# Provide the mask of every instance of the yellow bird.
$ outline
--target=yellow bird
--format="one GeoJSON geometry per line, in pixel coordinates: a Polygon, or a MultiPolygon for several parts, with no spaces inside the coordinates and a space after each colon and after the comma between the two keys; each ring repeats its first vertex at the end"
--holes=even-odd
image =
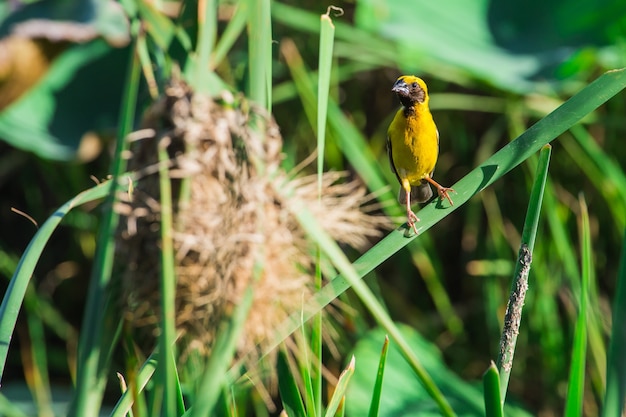
{"type": "Polygon", "coordinates": [[[440,198],[444,198],[453,204],[448,192],[453,192],[453,189],[442,186],[431,178],[437,161],[439,150],[439,134],[428,106],[429,102],[427,87],[424,81],[416,76],[405,75],[398,78],[391,91],[397,95],[403,107],[396,114],[388,130],[387,143],[387,150],[391,166],[401,185],[398,197],[399,202],[406,205],[408,224],[417,234],[415,223],[420,220],[411,209],[411,204],[429,201],[433,194],[430,184],[436,187],[440,198]]]}

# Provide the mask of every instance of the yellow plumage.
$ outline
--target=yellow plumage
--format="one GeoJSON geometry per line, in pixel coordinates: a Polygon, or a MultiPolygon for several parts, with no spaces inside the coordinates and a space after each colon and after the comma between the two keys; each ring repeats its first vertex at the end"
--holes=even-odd
{"type": "Polygon", "coordinates": [[[397,112],[388,130],[387,148],[391,166],[402,186],[398,198],[401,203],[406,205],[408,224],[417,233],[415,222],[420,221],[410,208],[412,203],[428,201],[433,195],[429,183],[435,186],[441,198],[445,198],[452,204],[448,191],[454,191],[440,185],[431,178],[437,161],[439,149],[439,134],[428,106],[429,100],[427,87],[423,80],[414,76],[405,75],[398,78],[392,89],[396,93],[402,104],[402,108],[397,112]]]}

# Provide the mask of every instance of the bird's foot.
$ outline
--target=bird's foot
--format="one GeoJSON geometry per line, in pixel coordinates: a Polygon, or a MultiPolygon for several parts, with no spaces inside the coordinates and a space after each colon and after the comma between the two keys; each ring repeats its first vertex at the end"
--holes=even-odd
{"type": "Polygon", "coordinates": [[[446,187],[441,186],[441,185],[428,176],[424,179],[432,184],[437,190],[439,196],[442,200],[445,199],[449,202],[452,207],[453,203],[448,193],[449,192],[455,192],[454,189],[446,187]]]}
{"type": "Polygon", "coordinates": [[[453,201],[452,201],[450,196],[449,196],[448,192],[455,192],[454,189],[438,185],[437,188],[438,194],[441,199],[447,199],[451,206],[453,205],[453,201]]]}
{"type": "Polygon", "coordinates": [[[416,226],[416,222],[419,222],[420,220],[416,215],[411,209],[408,209],[407,214],[407,225],[414,230],[415,234],[419,234],[418,233],[416,226]]]}

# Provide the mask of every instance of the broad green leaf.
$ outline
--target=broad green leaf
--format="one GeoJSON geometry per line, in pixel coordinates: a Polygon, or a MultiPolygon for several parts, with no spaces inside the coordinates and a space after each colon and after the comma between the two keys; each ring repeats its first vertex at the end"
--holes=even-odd
{"type": "MultiPolygon", "coordinates": [[[[402,416],[406,417],[417,416],[422,417],[441,416],[439,409],[433,400],[426,392],[397,348],[391,342],[387,358],[379,411],[379,417],[402,416]]],[[[484,416],[483,395],[481,385],[464,381],[448,369],[437,347],[426,340],[415,330],[405,325],[398,325],[402,334],[453,408],[458,416],[484,416]]],[[[380,342],[385,336],[383,329],[377,329],[370,332],[357,343],[353,353],[359,365],[356,369],[346,395],[346,416],[367,416],[376,378],[376,371],[380,358],[380,342]]],[[[517,407],[510,406],[506,408],[505,415],[515,417],[530,416],[530,414],[517,407]]]]}
{"type": "Polygon", "coordinates": [[[378,34],[394,43],[391,47],[397,51],[397,65],[405,72],[424,70],[441,75],[447,73],[447,79],[470,75],[505,90],[523,93],[536,90],[539,85],[535,80],[555,79],[555,69],[572,55],[575,50],[572,46],[582,46],[590,43],[611,44],[612,40],[598,33],[605,34],[607,27],[618,29],[623,22],[623,13],[617,13],[621,0],[606,0],[599,3],[592,0],[579,1],[574,9],[566,1],[521,3],[509,2],[449,0],[445,4],[424,0],[415,1],[408,4],[401,0],[366,0],[357,2],[355,21],[357,26],[370,32],[378,34]]]}
{"type": "Polygon", "coordinates": [[[34,1],[22,2],[21,7],[14,7],[13,13],[2,16],[2,10],[0,10],[0,19],[4,18],[0,25],[0,38],[12,34],[36,38],[45,38],[54,41],[65,41],[81,43],[101,37],[111,45],[122,46],[128,44],[130,40],[129,25],[121,7],[117,2],[109,0],[94,1],[76,0],[67,0],[45,1],[34,1]]]}
{"type": "Polygon", "coordinates": [[[83,136],[86,132],[114,127],[122,94],[122,87],[128,60],[128,49],[114,50],[101,39],[86,44],[73,47],[66,51],[54,61],[48,72],[40,82],[17,101],[0,113],[0,138],[15,147],[32,152],[45,159],[68,160],[73,158],[83,136]]]}

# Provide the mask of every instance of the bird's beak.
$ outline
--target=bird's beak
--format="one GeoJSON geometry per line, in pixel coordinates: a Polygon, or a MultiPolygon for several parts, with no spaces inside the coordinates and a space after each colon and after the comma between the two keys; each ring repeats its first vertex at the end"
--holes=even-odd
{"type": "Polygon", "coordinates": [[[391,91],[396,93],[399,95],[404,96],[408,96],[409,94],[409,86],[404,80],[400,79],[396,81],[396,82],[393,86],[391,91]]]}

